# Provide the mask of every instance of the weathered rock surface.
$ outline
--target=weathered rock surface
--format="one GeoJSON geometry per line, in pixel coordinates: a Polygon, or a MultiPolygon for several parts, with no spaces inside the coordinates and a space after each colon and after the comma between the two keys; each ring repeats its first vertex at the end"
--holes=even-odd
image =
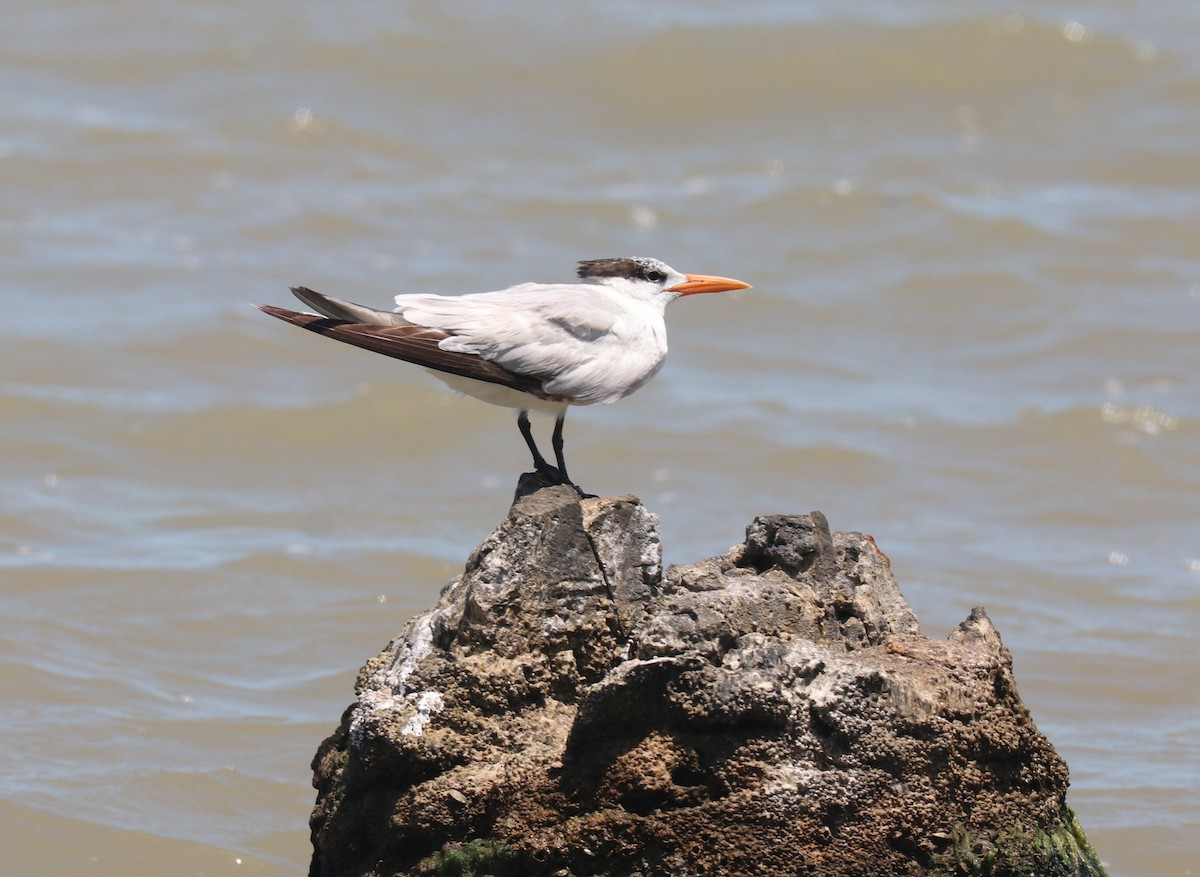
{"type": "Polygon", "coordinates": [[[831,533],[821,514],[755,518],[743,543],[720,557],[662,571],[656,519],[633,497],[581,500],[568,488],[546,488],[517,501],[506,521],[473,553],[462,576],[446,587],[436,608],[418,617],[359,673],[356,701],[313,760],[318,801],[312,817],[314,877],[414,874],[631,875],[1067,875],[1103,873],[1065,802],[1067,767],[1036,728],[1016,691],[1009,654],[983,610],[975,610],[944,643],[925,638],[873,541],[857,533],[831,533]]]}

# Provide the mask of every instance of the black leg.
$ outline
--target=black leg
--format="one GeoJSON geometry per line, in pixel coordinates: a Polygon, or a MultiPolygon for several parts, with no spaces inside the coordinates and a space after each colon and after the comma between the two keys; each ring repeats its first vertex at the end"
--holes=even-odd
{"type": "Polygon", "coordinates": [[[563,446],[563,430],[565,419],[565,412],[557,417],[552,436],[552,445],[556,458],[556,463],[564,484],[573,484],[568,475],[565,464],[563,446]]]}
{"type": "Polygon", "coordinates": [[[595,495],[586,493],[569,478],[565,464],[564,451],[563,430],[565,419],[565,412],[557,417],[552,437],[552,446],[554,451],[559,472],[562,478],[562,483],[572,487],[583,498],[594,498],[595,495]]]}
{"type": "Polygon", "coordinates": [[[527,410],[520,410],[518,417],[518,427],[531,453],[536,471],[543,478],[551,484],[562,484],[572,487],[583,497],[591,497],[569,479],[566,471],[563,447],[563,430],[565,418],[565,413],[557,417],[552,436],[552,444],[556,458],[557,468],[549,464],[541,454],[533,437],[527,410]]]}
{"type": "Polygon", "coordinates": [[[518,425],[521,433],[532,455],[536,471],[554,484],[565,483],[565,476],[547,462],[540,452],[533,437],[527,410],[520,410],[518,417],[518,425]]]}

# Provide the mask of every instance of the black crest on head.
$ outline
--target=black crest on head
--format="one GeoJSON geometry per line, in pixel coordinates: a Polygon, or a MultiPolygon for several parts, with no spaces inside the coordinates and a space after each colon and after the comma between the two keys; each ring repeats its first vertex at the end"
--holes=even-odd
{"type": "Polygon", "coordinates": [[[621,277],[659,282],[664,279],[666,275],[661,266],[653,260],[633,257],[614,258],[580,261],[577,273],[579,277],[584,279],[596,277],[621,277]]]}

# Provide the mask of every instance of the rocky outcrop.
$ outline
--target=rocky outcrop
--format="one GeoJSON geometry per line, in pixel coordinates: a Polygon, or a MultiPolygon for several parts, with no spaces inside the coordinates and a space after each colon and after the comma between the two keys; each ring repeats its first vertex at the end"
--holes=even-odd
{"type": "Polygon", "coordinates": [[[541,489],[516,501],[507,519],[475,552],[432,610],[418,617],[359,673],[357,699],[314,759],[313,877],[415,874],[616,875],[1075,875],[1103,873],[1066,803],[1067,767],[1035,726],[1017,694],[1009,655],[983,609],[976,609],[945,642],[925,639],[873,539],[856,533],[831,533],[822,514],[757,517],[743,542],[723,556],[662,570],[656,518],[633,497],[582,500],[567,487],[541,489]]]}

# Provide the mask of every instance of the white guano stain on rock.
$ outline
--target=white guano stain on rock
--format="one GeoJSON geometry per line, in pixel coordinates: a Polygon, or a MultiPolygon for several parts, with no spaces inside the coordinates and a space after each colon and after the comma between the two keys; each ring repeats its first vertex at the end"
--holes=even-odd
{"type": "MultiPolygon", "coordinates": [[[[433,647],[433,624],[435,612],[430,611],[413,619],[407,636],[406,653],[399,666],[376,675],[375,682],[361,692],[351,720],[349,735],[351,745],[357,748],[362,744],[365,730],[364,723],[370,715],[400,707],[412,700],[407,694],[407,682],[418,662],[428,655],[433,647]]],[[[440,711],[443,706],[442,695],[436,692],[423,692],[417,702],[418,713],[405,725],[404,733],[420,735],[424,726],[428,721],[430,712],[440,711]],[[427,705],[422,713],[422,706],[428,695],[436,697],[436,708],[427,705]],[[409,731],[411,725],[415,730],[409,731]]]]}
{"type": "Polygon", "coordinates": [[[421,736],[433,713],[440,712],[444,707],[444,699],[441,693],[436,691],[423,691],[417,699],[416,712],[403,727],[401,733],[406,736],[421,736]]]}

